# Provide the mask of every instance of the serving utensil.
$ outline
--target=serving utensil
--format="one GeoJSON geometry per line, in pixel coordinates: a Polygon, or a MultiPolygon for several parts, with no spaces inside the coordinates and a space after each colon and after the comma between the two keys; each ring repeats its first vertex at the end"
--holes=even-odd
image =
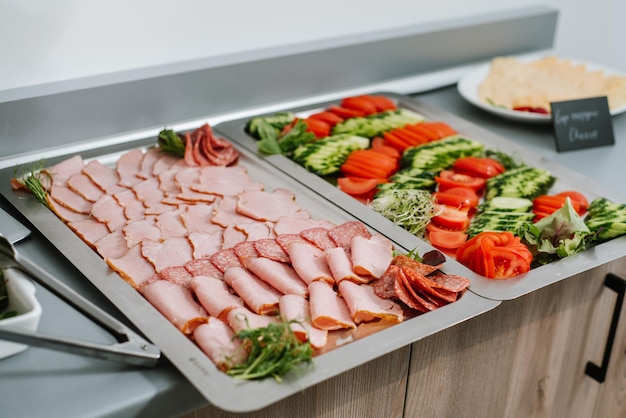
{"type": "Polygon", "coordinates": [[[26,331],[11,330],[4,328],[0,328],[0,339],[82,355],[139,366],[154,367],[160,357],[160,349],[147,341],[131,329],[91,302],[42,268],[29,258],[17,250],[18,243],[28,237],[31,231],[6,212],[0,208],[0,269],[19,269],[28,275],[100,326],[115,338],[117,342],[109,345],[26,331]]]}

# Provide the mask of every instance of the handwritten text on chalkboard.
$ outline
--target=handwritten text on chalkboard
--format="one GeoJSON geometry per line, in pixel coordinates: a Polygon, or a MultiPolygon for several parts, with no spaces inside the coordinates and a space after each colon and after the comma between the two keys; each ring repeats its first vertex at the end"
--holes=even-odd
{"type": "Polygon", "coordinates": [[[607,97],[597,97],[595,98],[556,102],[551,103],[553,129],[555,133],[557,151],[563,151],[614,144],[614,138],[611,115],[608,106],[607,97]]]}

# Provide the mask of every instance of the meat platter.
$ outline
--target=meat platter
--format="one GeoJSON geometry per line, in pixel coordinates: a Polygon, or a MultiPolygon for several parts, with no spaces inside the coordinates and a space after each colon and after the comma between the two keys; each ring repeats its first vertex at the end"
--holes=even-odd
{"type": "MultiPolygon", "coordinates": [[[[246,118],[224,122],[215,127],[222,135],[261,157],[274,166],[316,192],[322,197],[345,210],[367,224],[380,231],[404,248],[429,245],[421,238],[392,222],[361,201],[342,191],[334,182],[323,176],[315,174],[287,156],[259,151],[258,139],[252,136],[246,126],[253,118],[246,118]]],[[[487,298],[502,301],[516,298],[528,293],[626,255],[626,237],[622,236],[602,243],[586,250],[534,268],[528,272],[503,280],[493,280],[475,272],[451,258],[447,263],[451,272],[471,279],[470,291],[487,298]]],[[[623,204],[625,197],[617,192],[607,189],[576,173],[522,147],[511,141],[441,109],[433,108],[411,97],[390,93],[374,94],[393,101],[398,109],[407,109],[423,116],[427,120],[445,122],[461,135],[477,141],[489,149],[503,151],[520,159],[529,165],[551,173],[555,179],[550,191],[557,192],[574,189],[583,193],[591,200],[603,197],[623,204]]],[[[342,105],[338,100],[295,108],[276,111],[272,115],[282,112],[288,112],[300,118],[308,120],[325,111],[342,105]]]]}
{"type": "MultiPolygon", "coordinates": [[[[0,171],[0,194],[18,211],[130,320],[146,337],[152,341],[209,402],[222,409],[235,412],[246,412],[260,409],[318,383],[496,307],[500,302],[486,299],[468,291],[457,301],[422,315],[415,316],[373,333],[364,332],[362,337],[356,336],[314,357],[311,369],[293,379],[286,379],[281,382],[271,379],[244,381],[236,380],[219,370],[207,355],[114,270],[88,245],[56,215],[27,192],[12,189],[11,180],[15,175],[15,168],[11,167],[0,171]]],[[[352,210],[351,206],[344,208],[329,201],[329,196],[322,197],[319,190],[313,190],[305,182],[287,175],[272,163],[261,158],[244,146],[236,145],[239,155],[239,164],[244,167],[252,180],[260,182],[269,190],[287,189],[292,192],[297,203],[316,218],[324,219],[336,224],[353,221],[360,221],[372,232],[386,236],[389,225],[374,216],[370,221],[366,215],[361,219],[352,210]]],[[[84,151],[80,156],[85,163],[94,162],[104,167],[114,167],[121,156],[139,148],[144,152],[157,141],[152,137],[84,151]]],[[[421,253],[433,249],[422,241],[405,237],[403,244],[391,238],[394,248],[401,254],[415,249],[421,253]]],[[[46,160],[46,165],[50,166],[75,157],[68,148],[68,154],[46,160]]],[[[35,159],[26,165],[38,163],[35,159]]]]}

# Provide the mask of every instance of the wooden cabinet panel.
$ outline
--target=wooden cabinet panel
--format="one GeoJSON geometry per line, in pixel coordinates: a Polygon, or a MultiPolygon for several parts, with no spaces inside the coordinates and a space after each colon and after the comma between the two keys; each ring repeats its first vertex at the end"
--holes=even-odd
{"type": "MultiPolygon", "coordinates": [[[[498,308],[427,339],[413,344],[405,415],[410,416],[448,417],[452,416],[475,417],[548,417],[563,416],[592,417],[601,385],[584,374],[587,361],[601,362],[615,299],[614,293],[604,288],[604,277],[606,273],[622,267],[626,261],[620,260],[580,274],[515,300],[503,302],[498,308]]],[[[626,326],[622,320],[614,355],[621,358],[621,370],[610,371],[622,375],[619,389],[609,390],[614,403],[624,398],[624,330],[626,326]]]]}
{"type": "Polygon", "coordinates": [[[286,399],[261,410],[247,414],[231,414],[210,405],[186,415],[185,418],[250,416],[271,418],[280,417],[365,417],[402,418],[410,352],[410,345],[402,348],[305,390],[286,399]]]}

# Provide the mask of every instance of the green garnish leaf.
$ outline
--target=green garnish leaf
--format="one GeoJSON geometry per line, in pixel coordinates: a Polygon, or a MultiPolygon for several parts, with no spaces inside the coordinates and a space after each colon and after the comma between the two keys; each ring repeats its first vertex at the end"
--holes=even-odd
{"type": "Polygon", "coordinates": [[[282,152],[286,154],[290,153],[301,145],[314,141],[316,138],[314,134],[306,131],[308,127],[306,123],[302,119],[298,119],[290,130],[285,134],[279,137],[278,140],[282,152]]]}
{"type": "Polygon", "coordinates": [[[264,120],[259,119],[256,124],[257,134],[260,139],[257,144],[259,151],[265,154],[270,155],[277,154],[281,154],[282,152],[281,148],[278,142],[278,134],[276,129],[269,123],[264,120]]]}
{"type": "Polygon", "coordinates": [[[23,166],[15,170],[14,175],[14,179],[20,183],[31,192],[36,199],[38,201],[47,207],[49,207],[47,196],[47,187],[44,185],[50,185],[52,178],[49,172],[43,170],[45,166],[45,161],[42,160],[37,163],[29,167],[23,166]]]}
{"type": "Polygon", "coordinates": [[[163,150],[174,154],[180,157],[184,157],[185,151],[185,143],[181,137],[172,130],[168,129],[163,129],[158,136],[158,143],[163,150]]]}
{"type": "Polygon", "coordinates": [[[235,337],[240,340],[249,353],[247,360],[230,368],[226,373],[234,378],[244,380],[254,380],[272,376],[277,382],[282,382],[282,377],[287,373],[303,365],[310,364],[313,356],[313,351],[309,342],[301,342],[290,328],[290,322],[282,321],[270,325],[264,328],[246,329],[238,332],[235,337]]]}

